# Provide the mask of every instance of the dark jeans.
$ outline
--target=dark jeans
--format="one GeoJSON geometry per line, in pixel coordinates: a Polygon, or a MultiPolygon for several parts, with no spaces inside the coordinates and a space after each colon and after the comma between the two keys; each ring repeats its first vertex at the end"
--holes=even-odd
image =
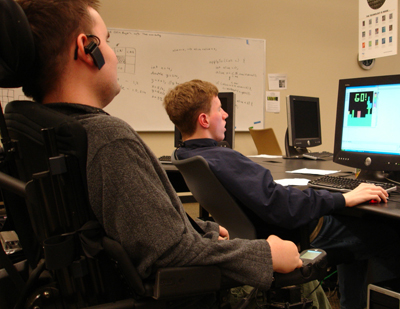
{"type": "Polygon", "coordinates": [[[366,307],[367,277],[368,263],[370,263],[372,281],[376,282],[391,279],[400,275],[400,265],[399,261],[400,253],[400,244],[398,232],[393,223],[385,218],[377,216],[373,217],[359,217],[336,215],[324,216],[324,223],[321,230],[315,239],[311,244],[312,247],[324,249],[327,252],[329,263],[337,265],[339,281],[340,299],[341,309],[357,309],[366,307]]]}

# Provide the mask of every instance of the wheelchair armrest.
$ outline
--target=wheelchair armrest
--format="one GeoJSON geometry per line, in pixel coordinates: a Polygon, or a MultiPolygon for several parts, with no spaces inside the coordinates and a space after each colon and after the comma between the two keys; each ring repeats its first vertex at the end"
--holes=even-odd
{"type": "Polygon", "coordinates": [[[180,267],[163,268],[158,270],[155,276],[152,280],[148,280],[142,281],[128,256],[126,252],[119,243],[107,237],[103,237],[103,245],[105,250],[110,257],[118,262],[118,265],[123,274],[126,281],[137,294],[141,296],[151,296],[155,299],[162,299],[208,293],[218,291],[221,287],[221,274],[219,268],[215,266],[202,266],[180,267]]]}
{"type": "Polygon", "coordinates": [[[159,269],[156,274],[154,286],[154,299],[161,299],[184,296],[209,293],[217,291],[221,289],[221,274],[219,268],[215,266],[193,266],[189,267],[176,267],[159,269]]]}

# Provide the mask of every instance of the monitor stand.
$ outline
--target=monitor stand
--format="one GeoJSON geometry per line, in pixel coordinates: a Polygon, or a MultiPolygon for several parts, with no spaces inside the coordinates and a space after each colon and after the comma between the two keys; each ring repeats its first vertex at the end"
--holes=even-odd
{"type": "Polygon", "coordinates": [[[308,149],[306,148],[290,146],[289,143],[288,130],[286,130],[285,139],[285,149],[286,155],[282,157],[288,159],[299,159],[303,158],[303,154],[306,153],[308,153],[308,149]]]}
{"type": "Polygon", "coordinates": [[[388,179],[398,182],[400,181],[400,172],[398,171],[387,172],[383,171],[375,171],[365,170],[361,169],[360,173],[358,174],[357,179],[369,181],[386,182],[388,182],[388,179]]]}

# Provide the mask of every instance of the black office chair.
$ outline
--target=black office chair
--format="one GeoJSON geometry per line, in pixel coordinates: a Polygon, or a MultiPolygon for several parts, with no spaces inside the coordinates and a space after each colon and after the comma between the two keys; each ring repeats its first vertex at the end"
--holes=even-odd
{"type": "Polygon", "coordinates": [[[195,198],[204,209],[211,214],[212,218],[219,224],[227,229],[230,234],[230,238],[257,239],[257,233],[254,225],[243,210],[236,199],[226,190],[210,169],[206,160],[200,156],[195,156],[188,159],[178,160],[176,156],[176,149],[171,156],[171,161],[180,171],[189,189],[195,198]]]}
{"type": "Polygon", "coordinates": [[[243,238],[247,239],[266,238],[271,234],[276,234],[285,239],[291,239],[293,234],[299,235],[293,240],[298,242],[302,250],[309,248],[310,246],[308,230],[308,225],[297,229],[295,233],[286,229],[275,226],[268,225],[263,221],[252,211],[243,205],[223,186],[211,170],[206,160],[200,156],[195,156],[187,159],[179,160],[176,154],[176,150],[174,150],[171,156],[171,161],[180,171],[189,189],[202,208],[206,210],[216,222],[228,229],[231,238],[243,238]]]}

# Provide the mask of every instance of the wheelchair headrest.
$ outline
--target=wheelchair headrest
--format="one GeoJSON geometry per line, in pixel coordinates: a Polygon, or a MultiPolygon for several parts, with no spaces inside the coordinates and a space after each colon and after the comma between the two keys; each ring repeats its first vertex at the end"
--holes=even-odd
{"type": "Polygon", "coordinates": [[[9,88],[14,88],[22,86],[24,81],[32,67],[34,60],[34,44],[33,37],[30,26],[23,10],[14,0],[0,0],[0,71],[0,87],[9,88]]]}

